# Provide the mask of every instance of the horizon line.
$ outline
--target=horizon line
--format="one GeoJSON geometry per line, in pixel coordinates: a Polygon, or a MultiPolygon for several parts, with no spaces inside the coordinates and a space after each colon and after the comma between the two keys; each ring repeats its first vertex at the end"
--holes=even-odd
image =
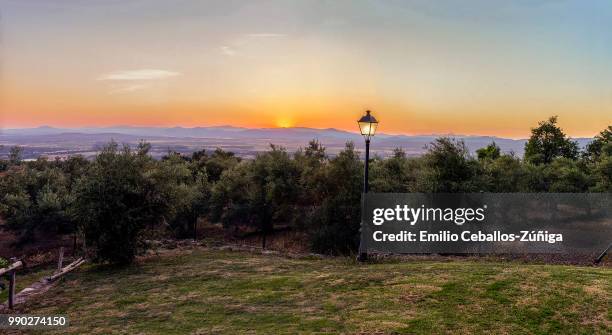
{"type": "MultiPolygon", "coordinates": [[[[236,126],[228,124],[219,125],[197,126],[189,127],[177,125],[171,126],[149,125],[120,125],[100,126],[70,126],[64,127],[45,125],[26,127],[6,127],[0,126],[0,135],[3,130],[31,130],[44,128],[61,130],[96,129],[121,128],[143,128],[166,129],[171,129],[175,128],[184,129],[213,128],[231,128],[247,130],[266,130],[289,129],[304,129],[324,131],[329,130],[343,132],[360,135],[359,131],[352,131],[333,127],[321,128],[301,126],[281,127],[256,127],[236,126]]],[[[485,134],[466,134],[444,133],[408,134],[410,133],[386,133],[382,132],[376,135],[393,136],[420,137],[425,136],[452,137],[492,137],[502,139],[521,140],[525,140],[529,137],[506,137],[497,135],[485,134]]],[[[593,138],[596,134],[590,137],[580,136],[568,136],[573,139],[593,138]]]]}

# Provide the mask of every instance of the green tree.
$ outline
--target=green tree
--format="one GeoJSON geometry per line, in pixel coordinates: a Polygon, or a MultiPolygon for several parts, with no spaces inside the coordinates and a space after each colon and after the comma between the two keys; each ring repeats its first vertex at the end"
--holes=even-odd
{"type": "Polygon", "coordinates": [[[86,174],[90,164],[88,160],[81,155],[69,156],[65,161],[64,161],[58,166],[69,179],[69,183],[72,189],[78,179],[86,174]]]}
{"type": "Polygon", "coordinates": [[[594,183],[592,187],[591,191],[598,192],[612,192],[612,143],[608,143],[602,145],[600,156],[599,154],[597,161],[593,165],[591,170],[593,175],[594,183]]]}
{"type": "MultiPolygon", "coordinates": [[[[6,171],[7,170],[9,165],[9,161],[4,159],[0,159],[0,172],[6,171]]],[[[4,146],[2,145],[0,145],[0,152],[2,152],[4,148],[4,146]]]]}
{"type": "Polygon", "coordinates": [[[348,254],[356,251],[359,242],[360,212],[360,203],[363,184],[363,164],[360,160],[352,142],[348,142],[344,150],[331,160],[325,171],[325,188],[322,193],[323,202],[316,209],[311,219],[310,239],[312,251],[329,254],[348,254]]]}
{"type": "Polygon", "coordinates": [[[23,148],[18,146],[13,146],[15,147],[11,147],[9,154],[9,164],[12,165],[19,165],[21,162],[23,158],[23,148]]]}
{"type": "Polygon", "coordinates": [[[74,222],[70,210],[73,200],[70,190],[69,179],[58,167],[54,167],[44,159],[40,159],[35,162],[21,166],[17,169],[10,169],[0,180],[0,213],[6,221],[9,228],[19,233],[21,242],[30,242],[34,240],[38,231],[47,234],[64,234],[72,232],[74,228],[74,222]]]}
{"type": "Polygon", "coordinates": [[[317,140],[311,140],[306,148],[298,150],[294,155],[294,159],[300,171],[299,182],[299,195],[298,204],[303,207],[314,205],[320,205],[322,200],[322,193],[325,187],[325,167],[328,162],[328,157],[325,151],[325,147],[320,144],[317,140]]]}
{"type": "Polygon", "coordinates": [[[612,126],[608,126],[607,128],[602,131],[596,136],[594,137],[593,141],[589,143],[586,147],[584,154],[585,158],[590,161],[597,161],[604,151],[603,149],[609,144],[612,143],[612,126]]]}
{"type": "Polygon", "coordinates": [[[566,136],[562,129],[557,126],[557,116],[552,116],[548,120],[539,122],[538,127],[531,129],[532,135],[525,145],[525,151],[524,156],[526,161],[535,164],[548,164],[552,162],[554,158],[563,157],[575,160],[578,156],[578,144],[566,136]]]}
{"type": "Polygon", "coordinates": [[[212,154],[208,155],[205,150],[198,151],[193,153],[191,159],[198,167],[200,171],[206,170],[209,182],[215,182],[219,180],[223,172],[235,166],[240,162],[240,158],[235,156],[234,152],[230,152],[217,148],[212,154]]]}
{"type": "Polygon", "coordinates": [[[405,152],[400,148],[393,149],[393,155],[386,159],[374,160],[371,165],[370,188],[376,192],[394,192],[396,193],[409,192],[413,189],[417,177],[416,172],[419,168],[414,159],[408,159],[405,152]]]}
{"type": "Polygon", "coordinates": [[[257,155],[254,160],[239,165],[223,173],[218,183],[213,187],[212,206],[212,218],[220,221],[226,226],[240,224],[249,225],[257,228],[262,233],[262,247],[266,247],[267,236],[274,230],[275,224],[291,222],[294,210],[299,194],[298,189],[300,173],[295,161],[290,157],[284,148],[271,145],[271,150],[257,155]]]}
{"type": "Polygon", "coordinates": [[[137,150],[133,152],[126,144],[120,151],[116,143],[112,142],[103,148],[91,165],[87,176],[79,180],[75,193],[75,211],[82,226],[88,248],[92,250],[95,261],[119,264],[128,264],[132,262],[140,249],[144,247],[142,241],[144,228],[159,223],[168,213],[168,202],[156,181],[154,162],[148,154],[148,146],[140,144],[137,150]]]}
{"type": "Polygon", "coordinates": [[[526,173],[523,165],[520,159],[512,155],[508,155],[504,154],[494,159],[486,158],[480,158],[479,162],[481,166],[482,173],[481,178],[483,182],[482,188],[479,190],[490,192],[497,192],[501,193],[514,192],[524,192],[529,190],[528,186],[525,181],[526,177],[526,173]]]}
{"type": "Polygon", "coordinates": [[[435,140],[430,146],[428,151],[423,157],[423,167],[419,175],[417,188],[421,192],[448,193],[471,192],[480,191],[482,188],[481,182],[478,177],[481,175],[480,166],[477,161],[471,158],[463,141],[459,141],[452,139],[443,137],[435,140]]]}
{"type": "Polygon", "coordinates": [[[553,160],[549,165],[545,166],[544,171],[548,192],[552,192],[561,193],[559,192],[576,193],[585,192],[589,189],[590,183],[590,178],[580,166],[578,161],[570,159],[564,157],[560,157],[553,160]]]}
{"type": "Polygon", "coordinates": [[[250,204],[252,195],[255,191],[250,179],[252,161],[243,161],[231,168],[223,172],[220,179],[212,186],[210,205],[210,217],[213,222],[221,222],[226,229],[230,227],[236,229],[242,224],[251,225],[256,225],[249,212],[251,208],[250,204]]]}
{"type": "Polygon", "coordinates": [[[500,157],[501,153],[501,149],[497,146],[495,142],[493,142],[487,146],[476,151],[478,159],[481,160],[494,160],[500,157]]]}
{"type": "Polygon", "coordinates": [[[183,238],[190,236],[196,238],[197,222],[200,216],[207,213],[208,201],[210,194],[209,185],[206,170],[201,170],[196,167],[194,163],[187,160],[178,153],[169,153],[161,162],[157,162],[157,167],[152,175],[161,192],[168,205],[168,212],[165,218],[170,228],[176,237],[183,238]]]}

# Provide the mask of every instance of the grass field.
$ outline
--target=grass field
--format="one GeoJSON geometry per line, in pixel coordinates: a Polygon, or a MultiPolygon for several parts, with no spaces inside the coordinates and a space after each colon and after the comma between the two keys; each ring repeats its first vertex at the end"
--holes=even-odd
{"type": "Polygon", "coordinates": [[[612,332],[612,269],[553,265],[532,265],[465,260],[445,262],[426,260],[413,262],[358,265],[348,258],[322,259],[293,259],[280,256],[231,251],[190,250],[163,254],[142,261],[136,266],[125,269],[111,269],[90,266],[70,275],[51,291],[20,308],[20,312],[40,314],[64,314],[70,316],[71,328],[56,333],[91,334],[125,333],[130,334],[272,334],[297,333],[474,334],[608,334],[612,332]]]}

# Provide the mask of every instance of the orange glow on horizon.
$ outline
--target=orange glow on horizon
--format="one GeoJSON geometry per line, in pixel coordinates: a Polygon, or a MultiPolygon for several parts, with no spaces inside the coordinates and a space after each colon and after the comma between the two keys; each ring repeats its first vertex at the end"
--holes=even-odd
{"type": "Polygon", "coordinates": [[[428,135],[433,134],[480,135],[524,139],[538,122],[556,114],[564,131],[572,137],[591,137],[612,124],[612,80],[609,56],[611,52],[609,21],[599,16],[612,10],[612,4],[585,6],[577,0],[534,5],[515,0],[501,6],[476,1],[469,4],[436,3],[415,5],[408,2],[315,2],[275,1],[263,4],[247,1],[209,3],[187,0],[179,7],[156,1],[138,2],[128,6],[116,1],[101,2],[96,8],[56,0],[44,5],[26,1],[3,2],[0,96],[0,129],[47,125],[57,127],[98,127],[122,125],[168,127],[195,127],[229,125],[248,128],[289,127],[334,128],[358,133],[357,120],[369,108],[380,122],[378,134],[428,135]]]}
{"type": "Polygon", "coordinates": [[[5,95],[10,94],[10,99],[3,99],[0,112],[0,128],[36,127],[43,125],[62,127],[116,126],[121,125],[167,127],[181,126],[186,127],[215,126],[228,125],[250,128],[292,127],[333,128],[358,133],[357,120],[366,109],[371,109],[380,123],[377,133],[416,135],[445,134],[497,136],[511,138],[524,138],[529,136],[530,129],[549,116],[558,114],[561,127],[572,137],[592,137],[611,123],[610,119],[601,108],[565,105],[555,109],[551,112],[539,111],[535,113],[533,107],[516,105],[497,109],[495,113],[489,113],[485,110],[457,111],[435,111],[427,106],[394,104],[383,101],[378,97],[319,97],[313,98],[289,97],[272,101],[265,99],[249,98],[242,102],[229,102],[223,101],[204,103],[196,102],[188,103],[170,100],[158,102],[118,101],[93,95],[73,96],[52,91],[45,95],[29,92],[4,91],[5,95]],[[581,113],[582,109],[593,112],[581,113]],[[375,100],[379,103],[367,103],[375,100]]]}
{"type": "Polygon", "coordinates": [[[275,126],[279,128],[290,128],[295,126],[295,124],[293,120],[291,118],[282,116],[276,119],[275,126]]]}

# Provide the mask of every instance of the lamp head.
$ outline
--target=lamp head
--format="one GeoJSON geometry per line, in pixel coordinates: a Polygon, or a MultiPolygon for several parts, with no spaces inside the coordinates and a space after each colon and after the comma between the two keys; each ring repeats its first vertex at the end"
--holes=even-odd
{"type": "Polygon", "coordinates": [[[372,116],[370,111],[368,110],[367,110],[365,115],[361,117],[358,121],[358,123],[360,130],[361,134],[369,141],[370,137],[374,136],[378,125],[378,121],[372,116]]]}

